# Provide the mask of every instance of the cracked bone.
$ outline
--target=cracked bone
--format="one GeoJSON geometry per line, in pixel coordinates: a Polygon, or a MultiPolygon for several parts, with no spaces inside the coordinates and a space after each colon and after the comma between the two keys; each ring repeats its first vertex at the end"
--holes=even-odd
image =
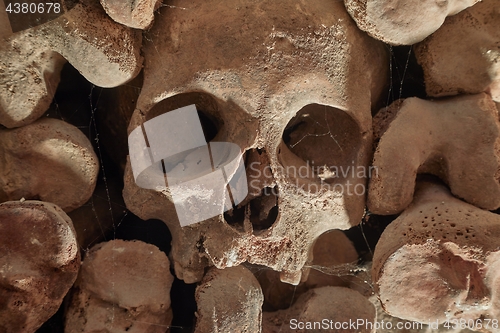
{"type": "Polygon", "coordinates": [[[74,229],[71,220],[60,208],[53,204],[39,201],[11,201],[0,204],[0,332],[9,332],[30,333],[34,332],[56,312],[61,304],[64,297],[76,279],[80,265],[80,257],[74,229]]]}
{"type": "Polygon", "coordinates": [[[377,167],[376,176],[371,178],[368,195],[368,209],[375,214],[387,215],[399,213],[412,202],[417,173],[428,173],[438,176],[450,186],[452,193],[468,202],[484,209],[492,210],[500,207],[499,158],[498,145],[500,141],[500,127],[498,111],[490,96],[484,94],[468,95],[433,101],[411,98],[396,102],[386,110],[382,109],[376,123],[378,127],[383,128],[383,134],[376,131],[381,138],[374,156],[373,165],[377,167]],[[384,114],[388,115],[386,120],[384,114]]]}
{"type": "Polygon", "coordinates": [[[99,167],[98,160],[87,137],[77,128],[60,120],[48,118],[44,118],[32,124],[20,128],[0,130],[0,202],[10,200],[30,199],[35,198],[54,203],[67,212],[79,207],[85,203],[91,196],[96,184],[99,167]]]}
{"type": "Polygon", "coordinates": [[[426,91],[429,96],[437,97],[461,94],[474,94],[482,92],[488,92],[496,102],[500,102],[500,7],[497,0],[484,0],[452,17],[448,18],[440,29],[424,41],[416,45],[415,50],[417,61],[423,67],[426,91]]]}
{"type": "Polygon", "coordinates": [[[349,288],[341,287],[326,286],[318,288],[312,289],[300,296],[294,304],[288,309],[263,313],[263,333],[319,332],[323,330],[335,332],[351,332],[372,333],[376,332],[375,325],[377,319],[375,306],[365,297],[358,292],[349,288]],[[335,327],[335,323],[341,325],[346,322],[348,326],[335,327]],[[349,325],[350,322],[360,323],[354,327],[349,325]]]}
{"type": "Polygon", "coordinates": [[[205,276],[196,290],[197,311],[196,313],[197,321],[194,333],[254,332],[257,333],[261,332],[263,294],[260,285],[252,273],[247,269],[241,265],[236,267],[231,267],[221,270],[212,267],[205,276]]]}
{"type": "Polygon", "coordinates": [[[138,0],[140,1],[132,0],[127,1],[119,0],[99,0],[108,15],[116,22],[127,26],[133,28],[146,30],[150,28],[153,23],[154,17],[154,11],[158,9],[163,2],[160,0],[138,0]]]}
{"type": "MultiPolygon", "coordinates": [[[[365,195],[345,195],[340,189],[320,188],[322,183],[319,177],[296,178],[286,170],[311,167],[300,153],[308,149],[292,151],[282,139],[288,123],[297,114],[313,114],[331,135],[319,137],[320,142],[301,142],[314,148],[324,146],[328,154],[315,154],[321,158],[333,156],[328,165],[353,165],[368,168],[371,145],[371,105],[379,99],[387,77],[386,53],[383,44],[370,38],[356,27],[340,1],[244,1],[237,3],[215,0],[194,3],[184,0],[176,0],[159,9],[159,14],[147,36],[151,43],[146,43],[144,50],[145,59],[144,84],[129,126],[129,134],[143,124],[166,112],[193,104],[208,116],[214,119],[219,131],[213,141],[235,143],[244,151],[259,149],[266,157],[259,160],[269,162],[268,172],[275,179],[269,182],[257,178],[259,184],[274,183],[278,193],[277,216],[271,226],[254,230],[246,218],[240,223],[244,226],[229,224],[222,215],[181,228],[169,189],[143,189],[135,184],[129,160],[125,173],[124,198],[128,209],[143,219],[161,219],[167,224],[172,234],[172,259],[177,277],[189,283],[200,281],[207,266],[215,266],[220,269],[238,265],[246,261],[281,272],[281,280],[297,285],[301,279],[301,271],[316,238],[330,229],[347,229],[359,223],[364,211],[365,195]],[[333,137],[341,144],[344,153],[335,159],[335,148],[330,149],[333,137]],[[339,121],[347,126],[334,126],[339,121]]],[[[355,184],[364,187],[367,179],[356,179],[355,184]]]]}
{"type": "Polygon", "coordinates": [[[123,84],[134,78],[140,71],[142,63],[140,52],[142,38],[141,33],[116,23],[107,16],[100,5],[91,0],[78,2],[71,10],[56,19],[36,27],[15,33],[7,39],[0,39],[0,124],[10,128],[29,124],[41,116],[49,107],[60,79],[59,75],[66,58],[88,80],[97,86],[112,87],[123,84]]]}
{"type": "Polygon", "coordinates": [[[447,16],[452,16],[480,1],[480,0],[449,0],[444,1],[436,0],[344,0],[346,8],[361,30],[366,31],[369,35],[386,43],[394,45],[411,45],[421,41],[439,29],[445,20],[447,16]]]}
{"type": "Polygon", "coordinates": [[[170,273],[170,264],[166,255],[153,245],[138,241],[113,240],[95,245],[87,254],[83,262],[80,274],[71,295],[71,302],[66,314],[65,332],[71,333],[98,332],[107,332],[158,333],[167,331],[172,319],[172,315],[170,307],[170,289],[174,278],[170,273]]]}
{"type": "Polygon", "coordinates": [[[496,319],[500,313],[496,296],[498,288],[498,265],[500,242],[500,216],[483,210],[454,198],[445,186],[425,181],[418,183],[415,197],[411,205],[385,229],[375,249],[373,261],[372,275],[376,291],[385,311],[394,316],[405,319],[425,323],[432,321],[459,320],[496,319]]]}

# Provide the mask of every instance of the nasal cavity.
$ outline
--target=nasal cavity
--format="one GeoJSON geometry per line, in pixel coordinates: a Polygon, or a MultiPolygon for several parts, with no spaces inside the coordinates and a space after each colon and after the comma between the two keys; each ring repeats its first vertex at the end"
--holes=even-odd
{"type": "Polygon", "coordinates": [[[234,209],[228,211],[224,213],[224,217],[227,223],[239,229],[244,229],[244,223],[246,219],[251,224],[253,232],[256,234],[268,229],[275,223],[279,215],[278,198],[278,188],[276,186],[272,188],[268,187],[264,188],[258,196],[250,200],[245,204],[234,209]]]}
{"type": "Polygon", "coordinates": [[[275,183],[267,155],[264,149],[249,149],[245,155],[245,161],[248,186],[248,196],[235,208],[224,213],[224,216],[227,223],[239,230],[245,230],[251,226],[254,234],[258,234],[268,229],[277,221],[279,213],[279,205],[278,207],[279,197],[278,188],[275,183]]]}

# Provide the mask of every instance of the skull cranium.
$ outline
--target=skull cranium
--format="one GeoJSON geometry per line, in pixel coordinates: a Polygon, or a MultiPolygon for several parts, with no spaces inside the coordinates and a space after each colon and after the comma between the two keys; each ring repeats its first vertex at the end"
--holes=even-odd
{"type": "Polygon", "coordinates": [[[270,267],[281,272],[281,280],[294,284],[300,281],[302,268],[307,259],[314,240],[328,229],[346,229],[359,223],[364,212],[364,187],[367,177],[356,173],[357,168],[368,168],[371,150],[371,106],[378,98],[384,86],[386,75],[383,46],[357,29],[341,2],[262,1],[252,2],[246,1],[228,2],[215,0],[196,3],[179,0],[162,9],[155,24],[149,32],[144,51],[146,59],[143,88],[129,126],[129,133],[156,117],[170,111],[194,104],[199,112],[212,121],[216,130],[211,142],[229,142],[237,144],[246,154],[245,159],[258,162],[252,168],[247,164],[250,195],[237,208],[199,223],[180,227],[169,189],[142,189],[135,183],[129,161],[126,167],[124,197],[128,208],[143,219],[156,218],[165,221],[173,235],[172,256],[177,276],[187,282],[200,281],[205,266],[214,265],[218,268],[235,266],[245,261],[270,267]],[[252,204],[257,205],[267,213],[252,217],[252,204]],[[239,207],[242,218],[237,218],[239,207]]]}

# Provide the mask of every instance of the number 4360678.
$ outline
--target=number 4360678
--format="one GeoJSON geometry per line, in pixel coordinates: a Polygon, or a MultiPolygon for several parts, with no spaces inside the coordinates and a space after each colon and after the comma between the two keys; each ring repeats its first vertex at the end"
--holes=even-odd
{"type": "Polygon", "coordinates": [[[6,12],[10,14],[17,14],[21,13],[25,14],[29,13],[33,14],[38,13],[36,14],[51,13],[61,13],[61,5],[58,3],[54,3],[48,2],[46,3],[9,3],[6,8],[6,12]]]}

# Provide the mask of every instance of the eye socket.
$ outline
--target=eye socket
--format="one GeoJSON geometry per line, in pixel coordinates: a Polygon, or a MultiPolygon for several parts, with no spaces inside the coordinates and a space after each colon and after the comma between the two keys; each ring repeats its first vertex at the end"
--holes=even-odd
{"type": "MultiPolygon", "coordinates": [[[[280,149],[287,149],[313,170],[313,178],[328,182],[340,178],[348,178],[347,172],[339,173],[341,169],[346,171],[355,167],[357,156],[362,140],[359,127],[355,120],[345,111],[329,106],[318,104],[308,104],[298,111],[294,117],[290,120],[285,129],[282,137],[283,143],[280,149]]],[[[280,159],[285,168],[296,164],[293,158],[289,158],[280,150],[277,154],[282,154],[280,159]]]]}
{"type": "Polygon", "coordinates": [[[217,101],[209,94],[201,92],[193,92],[189,93],[184,93],[173,96],[161,101],[152,108],[147,114],[146,121],[154,118],[162,114],[190,105],[195,104],[204,134],[206,142],[212,141],[217,135],[223,126],[223,121],[220,115],[220,112],[217,101]]]}

